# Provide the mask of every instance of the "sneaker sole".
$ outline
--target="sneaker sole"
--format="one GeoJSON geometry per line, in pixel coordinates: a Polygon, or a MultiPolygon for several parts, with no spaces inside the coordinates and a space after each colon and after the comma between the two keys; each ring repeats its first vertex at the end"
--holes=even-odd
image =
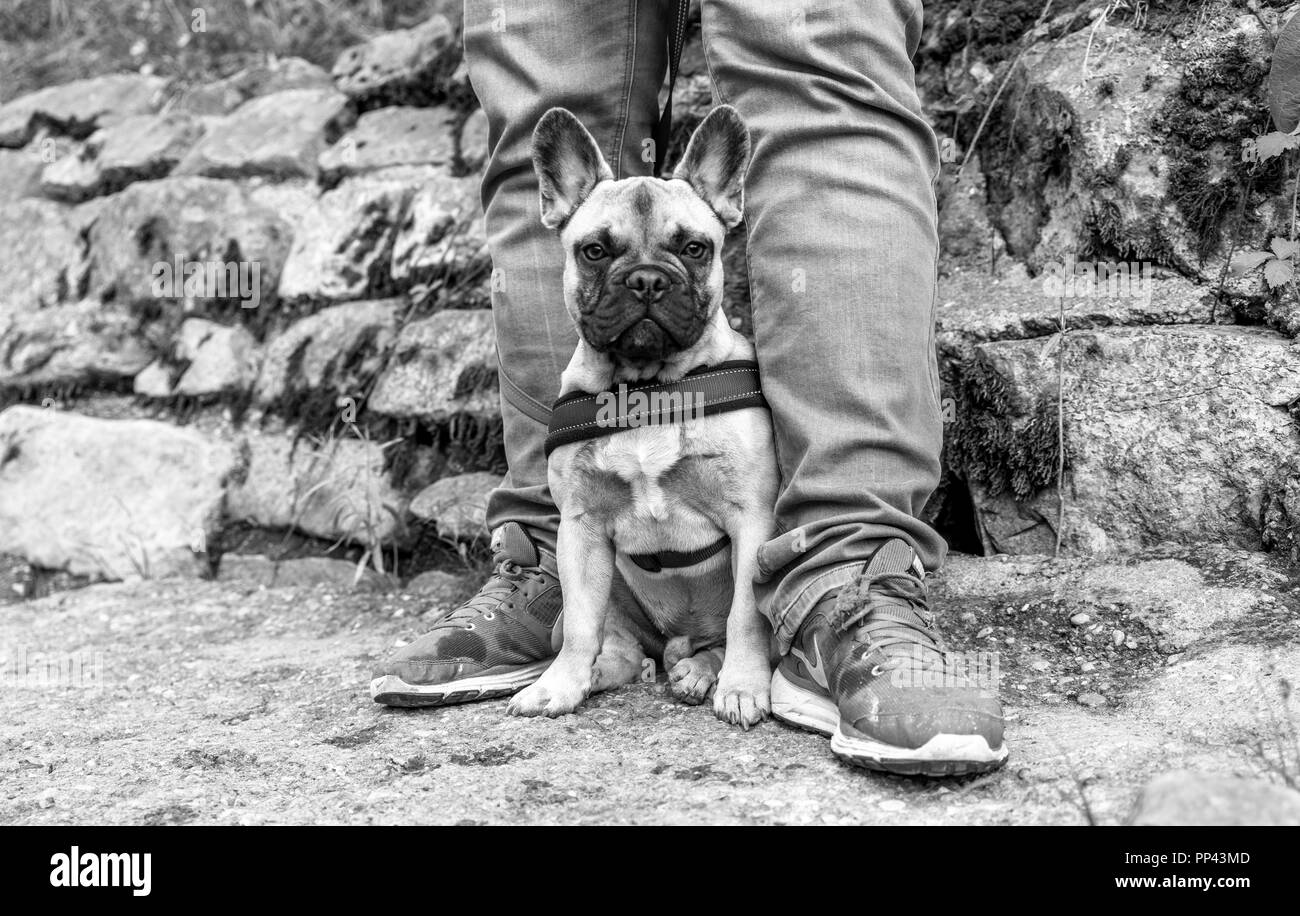
{"type": "Polygon", "coordinates": [[[774,717],[799,728],[831,738],[831,749],[839,757],[849,763],[866,769],[899,775],[956,776],[982,773],[996,769],[1005,763],[1009,753],[1005,744],[993,750],[982,736],[938,734],[918,749],[905,748],[845,735],[839,729],[840,715],[837,707],[828,697],[791,683],[779,669],[773,675],[771,686],[772,713],[774,717]]]}
{"type": "Polygon", "coordinates": [[[831,750],[841,759],[853,765],[874,771],[899,775],[940,777],[970,775],[992,771],[1002,766],[1009,756],[1005,743],[993,749],[982,735],[937,734],[919,748],[904,748],[844,734],[838,727],[831,738],[831,750]]]}
{"type": "Polygon", "coordinates": [[[772,676],[770,691],[773,716],[793,726],[828,737],[833,736],[838,729],[840,717],[838,708],[828,696],[811,691],[789,681],[778,668],[772,676]]]}
{"type": "Polygon", "coordinates": [[[500,674],[485,675],[432,685],[409,684],[396,675],[381,676],[372,680],[370,686],[371,697],[375,702],[394,707],[432,707],[461,704],[498,698],[513,695],[537,680],[552,661],[548,659],[516,668],[500,674]]]}

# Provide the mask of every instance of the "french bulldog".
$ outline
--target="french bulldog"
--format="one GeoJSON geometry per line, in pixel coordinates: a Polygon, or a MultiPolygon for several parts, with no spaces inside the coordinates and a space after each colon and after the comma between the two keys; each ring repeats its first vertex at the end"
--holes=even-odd
{"type": "MultiPolygon", "coordinates": [[[[591,693],[632,682],[648,669],[647,657],[661,656],[674,696],[693,705],[712,697],[716,716],[746,729],[770,715],[770,626],[757,609],[753,586],[759,546],[772,535],[777,472],[770,416],[759,406],[677,422],[620,429],[605,437],[558,446],[548,457],[549,486],[560,512],[556,558],[564,599],[562,650],[539,680],[512,698],[510,714],[557,716],[573,712],[591,693]],[[693,554],[726,535],[731,545],[694,565],[649,571],[628,560],[631,555],[693,554]]],[[[731,326],[723,310],[723,239],[742,219],[744,174],[750,151],[748,131],[733,107],[715,108],[696,129],[672,178],[633,177],[616,180],[593,138],[571,111],[554,107],[540,119],[533,136],[533,162],[539,180],[541,222],[557,232],[565,254],[564,297],[580,341],[561,379],[561,395],[604,392],[621,383],[676,381],[695,369],[734,360],[754,360],[754,347],[731,326]]]]}

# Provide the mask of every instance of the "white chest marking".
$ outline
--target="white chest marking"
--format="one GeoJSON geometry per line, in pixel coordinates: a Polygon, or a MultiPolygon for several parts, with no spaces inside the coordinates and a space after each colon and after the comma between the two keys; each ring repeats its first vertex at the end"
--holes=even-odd
{"type": "Polygon", "coordinates": [[[679,437],[674,427],[663,427],[627,431],[610,440],[597,456],[597,468],[615,474],[630,484],[635,508],[648,512],[655,520],[665,520],[668,514],[666,498],[660,482],[661,477],[678,463],[681,457],[679,437]]]}

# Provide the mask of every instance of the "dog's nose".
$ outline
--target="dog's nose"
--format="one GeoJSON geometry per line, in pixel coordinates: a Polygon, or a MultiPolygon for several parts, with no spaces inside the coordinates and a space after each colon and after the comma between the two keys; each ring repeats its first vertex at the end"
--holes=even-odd
{"type": "Polygon", "coordinates": [[[655,300],[664,294],[671,285],[671,280],[663,271],[652,267],[638,267],[630,272],[626,277],[624,282],[626,287],[634,292],[638,298],[655,300]]]}

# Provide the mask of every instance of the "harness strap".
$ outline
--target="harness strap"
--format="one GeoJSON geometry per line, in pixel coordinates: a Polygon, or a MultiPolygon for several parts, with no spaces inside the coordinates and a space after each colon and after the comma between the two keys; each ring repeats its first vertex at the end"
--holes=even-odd
{"type": "Polygon", "coordinates": [[[749,360],[736,360],[694,370],[676,382],[662,384],[646,382],[619,385],[609,390],[595,393],[575,392],[560,398],[553,406],[544,448],[547,456],[560,445],[605,437],[630,428],[688,422],[719,413],[753,407],[768,407],[760,386],[757,363],[749,360]]]}
{"type": "Polygon", "coordinates": [[[698,564],[729,547],[731,541],[725,533],[720,539],[702,548],[689,552],[668,551],[652,554],[627,554],[627,558],[637,566],[648,572],[658,572],[667,568],[683,568],[698,564]]]}

